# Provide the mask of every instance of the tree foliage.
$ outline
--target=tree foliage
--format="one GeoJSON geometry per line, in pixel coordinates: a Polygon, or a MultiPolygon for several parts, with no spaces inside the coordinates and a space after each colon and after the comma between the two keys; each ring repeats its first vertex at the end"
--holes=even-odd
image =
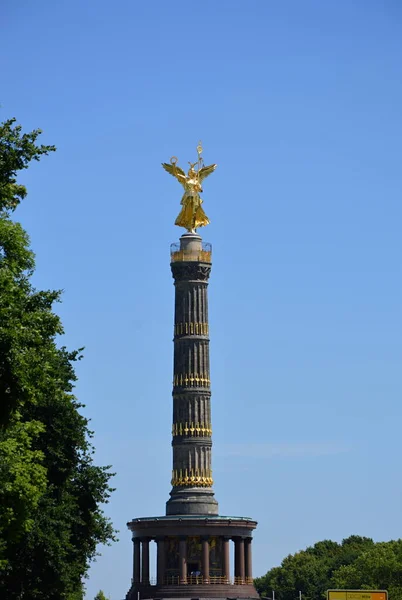
{"type": "Polygon", "coordinates": [[[22,199],[26,197],[27,191],[25,186],[17,183],[17,173],[22,170],[28,168],[30,162],[33,160],[39,161],[42,155],[46,155],[55,150],[55,146],[43,145],[37,145],[36,140],[42,132],[38,129],[27,133],[22,133],[22,127],[16,123],[16,119],[12,118],[0,124],[0,210],[15,210],[22,199]]]}
{"type": "Polygon", "coordinates": [[[353,563],[342,566],[335,572],[332,580],[335,588],[364,589],[383,589],[388,590],[390,600],[402,600],[402,539],[399,540],[376,544],[369,550],[360,555],[353,563]]]}
{"type": "Polygon", "coordinates": [[[40,130],[25,134],[13,119],[0,125],[0,441],[0,596],[13,600],[43,600],[51,598],[78,600],[82,597],[82,580],[99,543],[107,543],[115,538],[113,528],[102,512],[101,505],[108,501],[112,489],[109,484],[111,475],[109,467],[95,466],[88,420],[79,412],[82,406],[73,395],[75,377],[74,364],[80,357],[80,351],[70,351],[56,344],[57,337],[63,333],[61,321],[53,311],[53,304],[60,300],[60,291],[37,291],[30,282],[35,266],[34,255],[30,249],[28,236],[20,224],[11,220],[11,214],[28,191],[16,181],[18,171],[27,168],[30,162],[54,150],[53,146],[36,145],[40,130]]]}
{"type": "Polygon", "coordinates": [[[371,538],[352,536],[343,540],[341,544],[328,540],[321,541],[303,551],[290,555],[283,560],[281,566],[273,568],[265,575],[255,580],[256,588],[262,596],[271,597],[274,589],[277,600],[295,600],[301,590],[304,600],[324,600],[327,589],[342,588],[388,589],[390,593],[390,600],[402,600],[400,593],[402,582],[402,541],[375,544],[371,538]]]}
{"type": "Polygon", "coordinates": [[[96,595],[94,599],[95,600],[109,600],[105,595],[103,591],[101,589],[96,595]]]}
{"type": "Polygon", "coordinates": [[[33,525],[33,516],[46,489],[47,480],[46,475],[46,469],[43,464],[43,454],[41,450],[33,448],[33,440],[39,436],[44,430],[43,425],[38,421],[23,422],[18,414],[6,431],[0,431],[0,546],[0,569],[8,564],[6,558],[10,544],[20,540],[24,534],[28,533],[33,525]]]}

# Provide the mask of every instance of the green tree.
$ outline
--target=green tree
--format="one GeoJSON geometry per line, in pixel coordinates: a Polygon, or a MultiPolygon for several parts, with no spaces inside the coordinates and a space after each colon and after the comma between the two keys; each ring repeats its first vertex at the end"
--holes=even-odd
{"type": "Polygon", "coordinates": [[[18,541],[33,528],[33,515],[39,504],[40,499],[45,492],[47,483],[46,469],[43,465],[43,454],[40,450],[32,449],[33,441],[44,430],[42,425],[39,421],[23,422],[17,414],[6,430],[0,430],[0,569],[5,568],[7,564],[6,558],[10,544],[18,541]]]}
{"type": "Polygon", "coordinates": [[[332,587],[332,578],[334,571],[342,565],[347,565],[351,563],[364,551],[373,547],[374,543],[371,539],[357,536],[351,536],[339,544],[330,540],[321,541],[303,551],[290,555],[283,560],[280,567],[273,568],[264,576],[255,580],[256,587],[260,594],[267,597],[272,596],[272,590],[275,590],[275,596],[280,600],[295,600],[300,590],[302,591],[304,600],[323,600],[326,590],[332,587]]]}
{"type": "Polygon", "coordinates": [[[112,490],[109,484],[111,474],[109,468],[96,466],[93,462],[93,451],[88,421],[80,413],[81,406],[73,394],[75,378],[74,364],[80,357],[80,352],[57,347],[56,338],[64,332],[60,319],[53,311],[53,304],[61,299],[58,291],[35,291],[30,280],[36,266],[27,235],[20,224],[12,221],[11,214],[26,195],[26,189],[17,182],[17,172],[27,167],[29,163],[54,150],[54,146],[40,146],[35,143],[40,131],[24,134],[13,119],[0,126],[0,396],[2,400],[0,416],[0,596],[12,600],[42,600],[53,598],[80,600],[83,594],[82,581],[95,554],[97,543],[107,543],[114,539],[114,532],[101,507],[108,499],[112,490]]]}
{"type": "Polygon", "coordinates": [[[47,483],[43,452],[35,446],[35,441],[44,430],[44,425],[39,421],[27,421],[23,413],[23,407],[29,402],[34,402],[36,397],[36,377],[42,373],[39,362],[43,342],[48,343],[42,333],[52,327],[57,332],[61,330],[56,317],[37,309],[45,294],[35,294],[28,281],[34,267],[34,257],[28,246],[28,237],[20,225],[11,221],[10,214],[27,194],[25,187],[17,183],[16,176],[18,171],[27,167],[31,160],[39,160],[40,156],[55,150],[52,146],[37,146],[35,142],[40,130],[27,134],[21,134],[21,127],[12,119],[0,125],[0,399],[0,568],[6,566],[8,545],[19,540],[33,527],[33,515],[46,488],[47,483]]]}
{"type": "Polygon", "coordinates": [[[342,566],[333,574],[332,583],[332,587],[337,588],[362,589],[388,589],[390,600],[402,600],[402,540],[393,541],[375,544],[371,549],[358,556],[352,564],[342,566]]]}
{"type": "Polygon", "coordinates": [[[96,595],[94,599],[95,600],[109,600],[105,595],[103,591],[101,589],[96,595]]]}
{"type": "Polygon", "coordinates": [[[35,293],[28,281],[34,270],[34,256],[28,245],[28,236],[19,223],[12,222],[10,215],[27,194],[25,186],[18,184],[16,179],[18,171],[26,169],[32,160],[39,160],[41,156],[55,150],[54,146],[37,145],[36,140],[42,131],[38,130],[23,135],[20,125],[16,125],[15,118],[0,124],[0,315],[0,423],[0,427],[7,424],[12,414],[27,401],[34,401],[36,393],[33,377],[41,375],[40,354],[42,346],[48,343],[49,338],[61,332],[61,325],[57,317],[51,313],[51,304],[57,297],[56,293],[35,293]]]}

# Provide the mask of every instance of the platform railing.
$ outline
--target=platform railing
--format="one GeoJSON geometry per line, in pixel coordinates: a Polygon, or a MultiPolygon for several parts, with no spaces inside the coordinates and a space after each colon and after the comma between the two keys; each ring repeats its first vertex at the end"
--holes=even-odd
{"type": "Polygon", "coordinates": [[[212,249],[211,243],[203,242],[199,250],[191,249],[181,249],[179,244],[175,243],[171,245],[170,252],[171,258],[171,262],[198,262],[211,263],[212,249]]]}
{"type": "MultiPolygon", "coordinates": [[[[243,579],[239,577],[232,577],[228,578],[221,576],[211,576],[205,579],[202,575],[198,576],[192,575],[187,576],[186,580],[182,581],[178,575],[171,575],[164,578],[163,585],[235,585],[248,585],[253,583],[253,578],[247,577],[243,579]]],[[[149,585],[154,586],[158,584],[156,578],[150,578],[149,585]]]]}

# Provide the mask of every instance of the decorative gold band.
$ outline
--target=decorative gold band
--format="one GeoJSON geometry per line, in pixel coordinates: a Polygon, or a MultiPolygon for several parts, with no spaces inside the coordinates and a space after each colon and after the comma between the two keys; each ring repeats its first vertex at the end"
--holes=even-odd
{"type": "Polygon", "coordinates": [[[186,335],[191,334],[208,336],[209,332],[209,328],[208,323],[204,322],[188,323],[184,322],[174,324],[174,335],[186,335]]]}
{"type": "Polygon", "coordinates": [[[190,261],[193,262],[202,262],[211,263],[211,251],[203,250],[196,252],[186,251],[182,250],[179,250],[171,252],[171,261],[174,262],[190,261]]]}
{"type": "Polygon", "coordinates": [[[194,387],[201,386],[208,387],[210,384],[210,379],[202,375],[190,373],[191,374],[179,375],[174,375],[173,385],[176,386],[194,387]]]}
{"type": "Polygon", "coordinates": [[[213,483],[212,474],[212,469],[176,469],[172,471],[172,476],[171,485],[175,487],[180,486],[212,487],[213,483]]]}
{"type": "Polygon", "coordinates": [[[172,436],[212,436],[212,431],[210,422],[206,427],[199,423],[184,423],[174,423],[172,427],[172,436]]]}

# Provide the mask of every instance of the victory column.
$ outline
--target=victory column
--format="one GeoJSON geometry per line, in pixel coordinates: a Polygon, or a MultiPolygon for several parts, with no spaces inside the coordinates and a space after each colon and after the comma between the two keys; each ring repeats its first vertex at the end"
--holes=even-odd
{"type": "Polygon", "coordinates": [[[173,403],[172,445],[173,449],[172,489],[166,505],[166,516],[137,518],[127,524],[133,535],[133,578],[126,600],[174,598],[228,598],[257,599],[258,595],[253,585],[251,548],[252,532],[258,524],[250,518],[218,516],[218,502],[214,499],[211,459],[212,443],[208,308],[207,286],[211,269],[211,245],[203,243],[196,230],[210,223],[202,207],[202,181],[215,170],[216,165],[205,166],[202,157],[202,148],[200,143],[197,148],[198,160],[190,165],[187,175],[177,164],[176,156],[161,166],[182,184],[184,191],[181,201],[182,209],[174,223],[188,231],[180,237],[180,243],[171,246],[171,266],[175,288],[173,403]],[[149,547],[151,540],[157,543],[157,561],[156,578],[151,578],[149,562],[149,547]],[[230,541],[234,541],[234,570],[230,569],[230,541]]]}

